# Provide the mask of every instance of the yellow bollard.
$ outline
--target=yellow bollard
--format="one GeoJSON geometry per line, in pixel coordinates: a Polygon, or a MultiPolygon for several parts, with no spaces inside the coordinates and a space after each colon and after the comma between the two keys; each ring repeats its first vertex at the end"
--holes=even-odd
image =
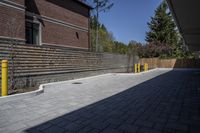
{"type": "Polygon", "coordinates": [[[144,66],[144,71],[147,71],[147,63],[145,63],[144,66]]]}
{"type": "Polygon", "coordinates": [[[146,62],[146,71],[148,71],[149,67],[148,69],[148,64],[146,62]]]}
{"type": "Polygon", "coordinates": [[[8,60],[2,60],[2,80],[1,78],[2,82],[2,92],[1,90],[2,96],[7,96],[8,94],[8,60]]]}
{"type": "Polygon", "coordinates": [[[138,65],[138,73],[140,73],[140,62],[138,65]]]}
{"type": "Polygon", "coordinates": [[[135,64],[134,67],[134,72],[137,73],[137,64],[135,64]]]}

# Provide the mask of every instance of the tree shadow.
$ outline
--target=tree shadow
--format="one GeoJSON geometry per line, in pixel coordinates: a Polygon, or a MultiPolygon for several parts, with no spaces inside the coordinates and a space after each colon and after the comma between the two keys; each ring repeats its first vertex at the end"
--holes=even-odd
{"type": "Polygon", "coordinates": [[[62,132],[92,132],[96,133],[100,132],[109,133],[147,133],[151,132],[155,133],[159,132],[161,133],[174,132],[178,131],[183,133],[188,132],[194,130],[200,131],[199,127],[200,125],[199,121],[200,119],[200,90],[197,90],[196,86],[200,87],[199,80],[200,82],[200,76],[199,71],[176,71],[174,70],[156,77],[124,91],[115,95],[109,97],[100,101],[84,107],[51,120],[28,129],[24,132],[30,133],[35,132],[55,132],[53,133],[62,132]]]}

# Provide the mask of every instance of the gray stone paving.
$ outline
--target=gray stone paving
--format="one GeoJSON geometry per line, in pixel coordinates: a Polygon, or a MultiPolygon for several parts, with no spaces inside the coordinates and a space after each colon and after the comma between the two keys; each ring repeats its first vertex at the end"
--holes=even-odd
{"type": "Polygon", "coordinates": [[[157,70],[149,73],[139,75],[121,74],[112,74],[86,79],[65,82],[57,84],[52,84],[45,87],[45,92],[42,94],[37,96],[16,101],[2,102],[0,100],[0,133],[12,133],[16,132],[33,133],[59,133],[63,132],[68,133],[146,133],[200,133],[200,71],[179,71],[157,70]],[[81,82],[83,84],[77,84],[77,82],[81,82]]]}

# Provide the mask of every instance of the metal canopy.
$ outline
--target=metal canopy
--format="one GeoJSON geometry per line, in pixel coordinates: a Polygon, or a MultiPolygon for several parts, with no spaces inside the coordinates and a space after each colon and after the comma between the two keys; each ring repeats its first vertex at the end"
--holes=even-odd
{"type": "Polygon", "coordinates": [[[198,0],[167,0],[169,6],[174,18],[181,33],[182,34],[186,44],[189,48],[191,50],[200,51],[200,1],[198,0]]]}

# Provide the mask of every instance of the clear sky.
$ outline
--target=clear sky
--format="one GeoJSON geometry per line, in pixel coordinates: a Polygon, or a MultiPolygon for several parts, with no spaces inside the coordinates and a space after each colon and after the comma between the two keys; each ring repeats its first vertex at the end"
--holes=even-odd
{"type": "Polygon", "coordinates": [[[111,0],[115,3],[113,7],[109,12],[103,13],[100,14],[100,22],[104,24],[107,28],[109,32],[110,30],[114,35],[117,41],[121,41],[122,42],[127,43],[131,40],[133,40],[144,43],[145,41],[145,34],[148,29],[147,22],[151,21],[150,20],[150,17],[154,15],[154,11],[159,4],[160,4],[162,0],[111,0]]]}

